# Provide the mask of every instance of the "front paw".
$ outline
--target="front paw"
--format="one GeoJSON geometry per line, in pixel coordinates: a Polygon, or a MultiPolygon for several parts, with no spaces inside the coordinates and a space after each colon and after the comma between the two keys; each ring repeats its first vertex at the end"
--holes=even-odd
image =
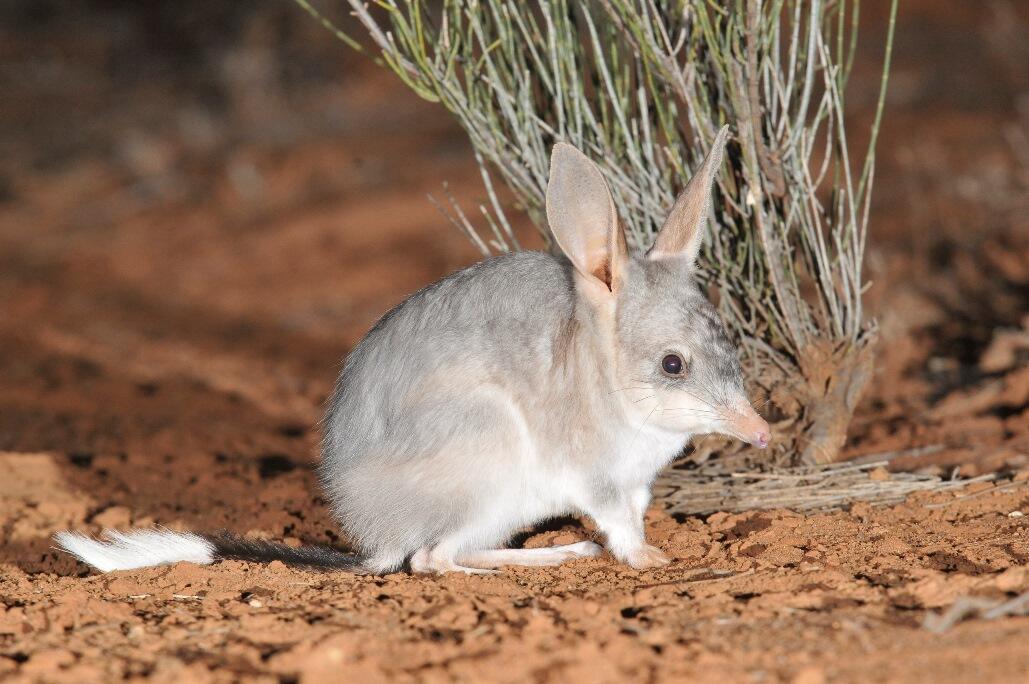
{"type": "Polygon", "coordinates": [[[662,567],[670,563],[672,559],[656,547],[649,545],[645,545],[626,554],[625,562],[636,569],[648,569],[662,567]]]}

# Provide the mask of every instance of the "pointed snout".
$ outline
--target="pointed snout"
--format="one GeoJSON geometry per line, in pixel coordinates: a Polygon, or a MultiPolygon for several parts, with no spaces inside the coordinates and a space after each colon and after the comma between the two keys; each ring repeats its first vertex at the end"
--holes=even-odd
{"type": "Polygon", "coordinates": [[[771,438],[771,431],[768,423],[750,406],[745,404],[737,409],[737,413],[733,418],[733,427],[737,437],[760,449],[764,449],[769,445],[771,438]]]}

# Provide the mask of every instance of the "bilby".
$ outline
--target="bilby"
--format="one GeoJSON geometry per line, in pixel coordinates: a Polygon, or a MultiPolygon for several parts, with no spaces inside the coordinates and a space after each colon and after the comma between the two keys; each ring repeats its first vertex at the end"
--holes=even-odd
{"type": "Polygon", "coordinates": [[[701,293],[693,273],[708,218],[711,192],[728,133],[724,127],[645,254],[629,252],[611,194],[599,167],[571,145],[559,143],[553,148],[546,202],[548,224],[564,255],[525,251],[484,260],[417,292],[382,317],[348,356],[327,410],[319,479],[354,552],[152,529],[108,533],[103,542],[71,531],[57,534],[57,545],[102,572],[184,561],[209,563],[221,558],[268,560],[383,574],[408,565],[415,572],[487,572],[505,565],[550,565],[603,552],[594,541],[534,549],[504,548],[515,531],[551,517],[583,513],[595,522],[611,555],[637,569],[665,565],[670,558],[645,540],[643,519],[655,477],[696,434],[721,433],[764,448],[771,439],[768,424],[754,411],[745,394],[737,354],[714,308],[701,293]]]}

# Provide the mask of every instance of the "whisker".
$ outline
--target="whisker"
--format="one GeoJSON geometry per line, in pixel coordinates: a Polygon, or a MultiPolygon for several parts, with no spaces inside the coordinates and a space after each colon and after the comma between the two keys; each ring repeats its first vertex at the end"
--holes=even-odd
{"type": "Polygon", "coordinates": [[[673,406],[664,410],[687,411],[712,415],[723,415],[723,412],[715,411],[702,407],[680,406],[673,406]]]}
{"type": "Polygon", "coordinates": [[[686,393],[693,398],[709,407],[714,411],[719,412],[720,408],[709,402],[703,398],[692,394],[686,393]]]}
{"type": "Polygon", "coordinates": [[[693,415],[701,416],[718,420],[724,420],[724,415],[708,411],[695,409],[687,407],[672,407],[674,408],[663,409],[663,412],[688,412],[693,415]]]}
{"type": "Polygon", "coordinates": [[[627,387],[614,390],[608,393],[609,395],[614,393],[626,391],[631,390],[640,390],[651,389],[648,385],[643,387],[627,387]]]}
{"type": "Polygon", "coordinates": [[[632,448],[636,439],[651,417],[658,407],[659,406],[655,406],[647,416],[635,434],[630,444],[629,450],[631,451],[632,448]]]}
{"type": "Polygon", "coordinates": [[[669,408],[665,410],[686,410],[698,412],[709,413],[715,415],[721,415],[722,412],[713,410],[706,408],[701,407],[681,406],[674,406],[669,408]]]}
{"type": "Polygon", "coordinates": [[[651,396],[644,397],[640,399],[633,401],[632,403],[636,404],[649,399],[653,399],[655,395],[649,395],[651,396]]]}

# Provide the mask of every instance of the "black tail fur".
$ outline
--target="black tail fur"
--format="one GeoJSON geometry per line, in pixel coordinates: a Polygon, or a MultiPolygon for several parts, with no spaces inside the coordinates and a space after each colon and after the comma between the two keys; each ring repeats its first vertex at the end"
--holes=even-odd
{"type": "Polygon", "coordinates": [[[354,571],[362,571],[363,558],[356,554],[344,552],[327,546],[309,546],[293,547],[277,542],[247,539],[227,532],[220,532],[212,535],[203,535],[206,540],[213,544],[218,558],[264,563],[268,563],[277,560],[289,565],[311,568],[354,571]]]}

